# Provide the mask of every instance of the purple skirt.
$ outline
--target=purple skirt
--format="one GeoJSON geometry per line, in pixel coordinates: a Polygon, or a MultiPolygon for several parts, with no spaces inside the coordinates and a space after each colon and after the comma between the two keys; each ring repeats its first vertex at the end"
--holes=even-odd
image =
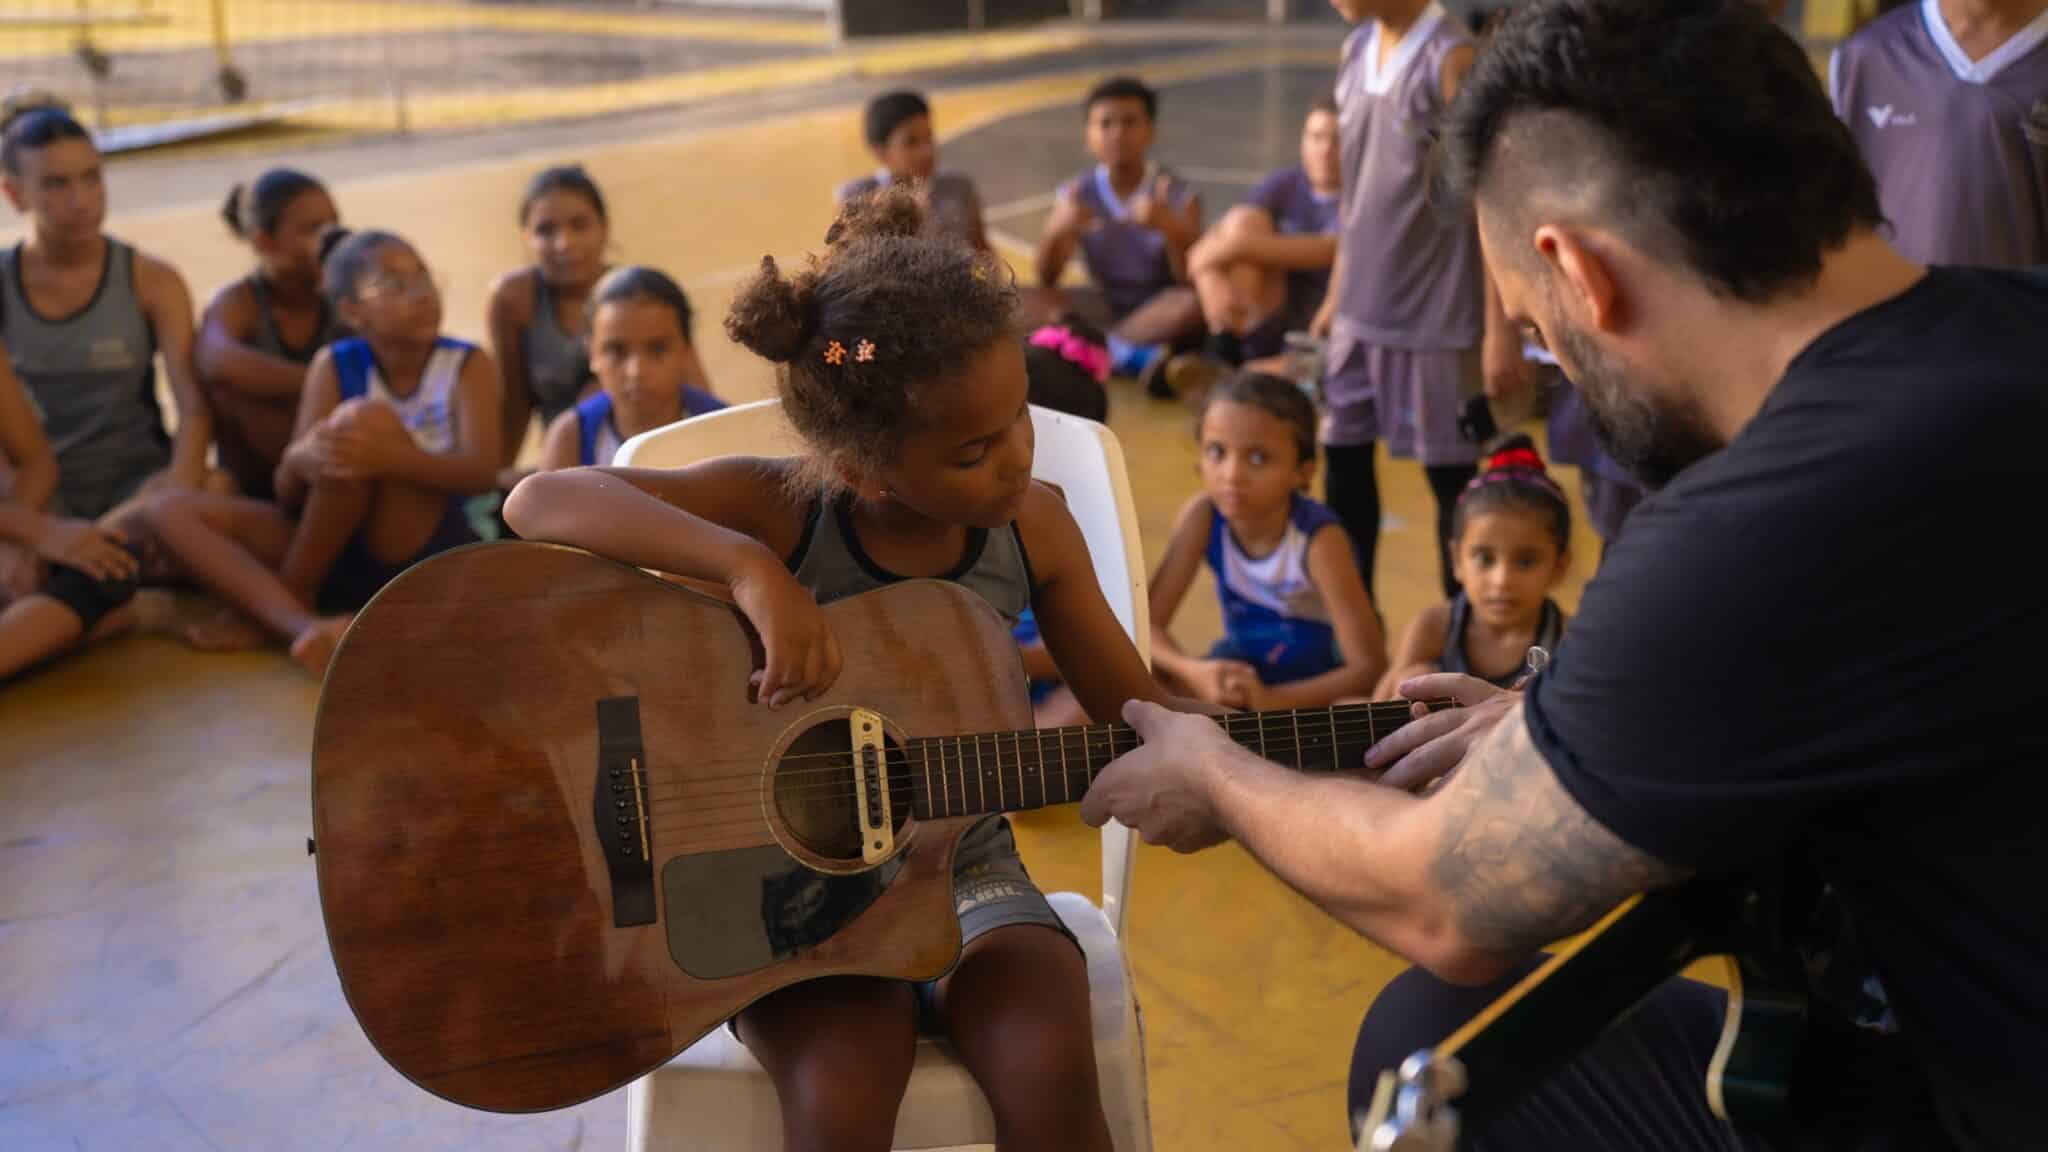
{"type": "Polygon", "coordinates": [[[1482,391],[1483,377],[1478,349],[1411,349],[1357,342],[1353,343],[1324,380],[1321,440],[1327,444],[1352,447],[1382,440],[1393,457],[1418,459],[1426,466],[1474,463],[1481,447],[1466,439],[1458,423],[1463,400],[1482,391]]]}

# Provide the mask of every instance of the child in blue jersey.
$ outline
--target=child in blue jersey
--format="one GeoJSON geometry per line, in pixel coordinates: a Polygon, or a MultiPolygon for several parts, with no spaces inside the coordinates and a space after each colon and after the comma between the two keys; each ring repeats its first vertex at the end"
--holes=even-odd
{"type": "Polygon", "coordinates": [[[318,677],[354,611],[397,573],[426,556],[475,539],[463,511],[464,498],[493,486],[500,433],[494,367],[482,349],[441,335],[442,306],[437,286],[412,246],[395,235],[370,230],[334,239],[324,259],[323,284],[342,319],[360,336],[335,342],[318,355],[309,369],[294,434],[275,475],[278,503],[212,495],[176,494],[152,503],[147,515],[164,543],[193,579],[258,625],[231,615],[187,635],[194,645],[215,649],[250,645],[270,635],[289,644],[293,658],[318,677]]]}
{"type": "Polygon", "coordinates": [[[1571,515],[1563,491],[1548,474],[1531,439],[1512,433],[1490,444],[1480,472],[1467,486],[1454,507],[1452,530],[1453,561],[1461,589],[1451,600],[1428,607],[1409,625],[1398,647],[1393,669],[1379,687],[1384,696],[1396,696],[1402,680],[1433,672],[1461,672],[1508,688],[1523,676],[1530,647],[1555,648],[1568,618],[1548,595],[1567,571],[1571,515]]]}
{"type": "Polygon", "coordinates": [[[1297,384],[1274,376],[1243,371],[1219,380],[1204,397],[1198,423],[1203,491],[1185,504],[1150,587],[1154,671],[1169,688],[1222,706],[1254,710],[1314,706],[1368,694],[1387,666],[1385,642],[1348,537],[1330,509],[1305,495],[1315,471],[1316,418],[1313,405],[1297,384]],[[1223,609],[1225,635],[1204,658],[1188,655],[1172,640],[1167,628],[1205,560],[1215,577],[1223,609]]]}
{"type": "Polygon", "coordinates": [[[670,277],[655,269],[631,265],[609,273],[593,291],[589,316],[591,370],[602,388],[549,423],[538,464],[542,471],[573,466],[608,466],[624,442],[637,434],[726,406],[705,384],[705,374],[692,342],[692,310],[685,293],[670,277]]]}

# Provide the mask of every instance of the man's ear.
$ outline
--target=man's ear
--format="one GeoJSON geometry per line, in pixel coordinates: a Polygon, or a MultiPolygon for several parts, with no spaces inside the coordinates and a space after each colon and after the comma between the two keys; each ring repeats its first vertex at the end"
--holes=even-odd
{"type": "Polygon", "coordinates": [[[1565,225],[1547,224],[1538,227],[1532,239],[1538,255],[1548,266],[1558,287],[1558,303],[1564,314],[1585,329],[1613,333],[1623,322],[1623,307],[1613,270],[1600,251],[1590,243],[1586,233],[1565,225]]]}

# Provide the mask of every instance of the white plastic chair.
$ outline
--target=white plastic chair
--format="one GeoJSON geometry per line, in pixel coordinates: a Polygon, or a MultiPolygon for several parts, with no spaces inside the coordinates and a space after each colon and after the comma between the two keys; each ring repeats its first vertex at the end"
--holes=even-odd
{"type": "MultiPolygon", "coordinates": [[[[631,1152],[748,1152],[781,1148],[780,1113],[772,1080],[728,1029],[720,1027],[666,1065],[629,1086],[628,1136],[631,1152]]],[[[1151,1152],[1141,1025],[1122,942],[1136,834],[1113,821],[1102,829],[1103,890],[1100,905],[1078,892],[1051,893],[1048,898],[1056,913],[1080,941],[1087,959],[1096,1051],[1105,1111],[1116,1152],[1151,1152]]],[[[1101,424],[1034,406],[1035,477],[1060,487],[1086,542],[1107,601],[1149,667],[1149,608],[1139,532],[1122,451],[1112,432],[1101,424]]],[[[985,1099],[963,1064],[940,1039],[920,1038],[893,1141],[897,1149],[930,1149],[993,1144],[996,1127],[985,1099]]],[[[635,436],[614,456],[616,466],[674,468],[723,454],[794,455],[803,449],[775,399],[720,410],[635,436]]]]}

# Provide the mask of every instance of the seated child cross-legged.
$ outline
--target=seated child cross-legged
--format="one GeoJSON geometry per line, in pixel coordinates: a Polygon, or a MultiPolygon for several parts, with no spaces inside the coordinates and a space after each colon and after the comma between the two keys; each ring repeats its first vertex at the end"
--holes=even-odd
{"type": "MultiPolygon", "coordinates": [[[[778,365],[778,395],[807,452],[796,458],[722,457],[677,470],[575,468],[531,475],[512,492],[505,516],[521,538],[574,545],[628,564],[725,585],[761,637],[765,663],[750,677],[760,707],[798,705],[830,687],[841,672],[842,652],[819,605],[912,578],[944,578],[978,594],[1011,626],[1030,605],[1062,675],[1097,720],[1115,719],[1130,699],[1166,702],[1104,601],[1079,530],[1057,494],[1031,479],[1035,441],[1014,288],[985,255],[926,234],[915,194],[896,186],[849,203],[827,236],[828,253],[791,278],[769,261],[737,294],[725,327],[737,341],[778,365]]],[[[951,974],[926,986],[853,976],[812,980],[773,993],[742,1012],[736,1030],[777,1085],[786,1149],[887,1150],[923,1019],[944,1031],[991,1102],[999,1145],[1014,1152],[1110,1149],[1093,1050],[1086,967],[1080,950],[1025,872],[1006,819],[992,816],[963,834],[955,860],[955,896],[964,949],[951,974]]]]}
{"type": "Polygon", "coordinates": [[[971,179],[963,174],[938,168],[940,156],[929,104],[919,92],[898,89],[874,97],[864,111],[864,136],[879,165],[873,174],[846,181],[834,189],[837,207],[895,183],[916,187],[927,212],[926,228],[936,235],[984,252],[990,249],[979,195],[971,179]]]}
{"type": "Polygon", "coordinates": [[[539,462],[541,471],[577,466],[609,466],[625,441],[644,432],[725,407],[724,402],[703,386],[704,372],[691,339],[692,311],[685,293],[670,277],[655,269],[631,265],[609,273],[594,289],[590,305],[590,368],[602,388],[556,418],[546,429],[539,462]]]}
{"type": "Polygon", "coordinates": [[[325,258],[324,286],[342,317],[360,337],[340,341],[320,353],[309,370],[293,439],[276,471],[277,504],[221,495],[174,493],[152,502],[146,513],[158,536],[193,579],[260,626],[259,632],[233,613],[188,634],[195,646],[219,649],[260,643],[266,633],[290,645],[293,659],[320,676],[354,611],[400,571],[427,556],[476,539],[463,512],[463,497],[490,489],[496,475],[499,428],[494,367],[482,349],[441,335],[442,308],[436,284],[412,247],[396,235],[368,230],[335,240],[325,258]]]}
{"type": "Polygon", "coordinates": [[[1241,371],[1215,382],[1203,399],[1198,422],[1202,491],[1185,504],[1150,587],[1155,672],[1170,688],[1222,706],[1254,710],[1314,706],[1367,695],[1386,668],[1386,649],[1378,617],[1366,593],[1350,541],[1331,511],[1305,494],[1315,470],[1315,412],[1305,393],[1290,380],[1241,371]],[[1204,561],[1216,577],[1226,636],[1203,659],[1185,654],[1166,630],[1204,561]]]}
{"type": "Polygon", "coordinates": [[[1480,472],[1467,486],[1454,507],[1452,530],[1453,563],[1462,589],[1451,601],[1434,604],[1416,617],[1403,635],[1392,670],[1380,687],[1380,696],[1397,696],[1403,679],[1434,672],[1464,673],[1509,688],[1524,676],[1530,647],[1555,648],[1568,619],[1548,595],[1568,569],[1569,505],[1527,435],[1511,434],[1491,443],[1480,472]]]}

